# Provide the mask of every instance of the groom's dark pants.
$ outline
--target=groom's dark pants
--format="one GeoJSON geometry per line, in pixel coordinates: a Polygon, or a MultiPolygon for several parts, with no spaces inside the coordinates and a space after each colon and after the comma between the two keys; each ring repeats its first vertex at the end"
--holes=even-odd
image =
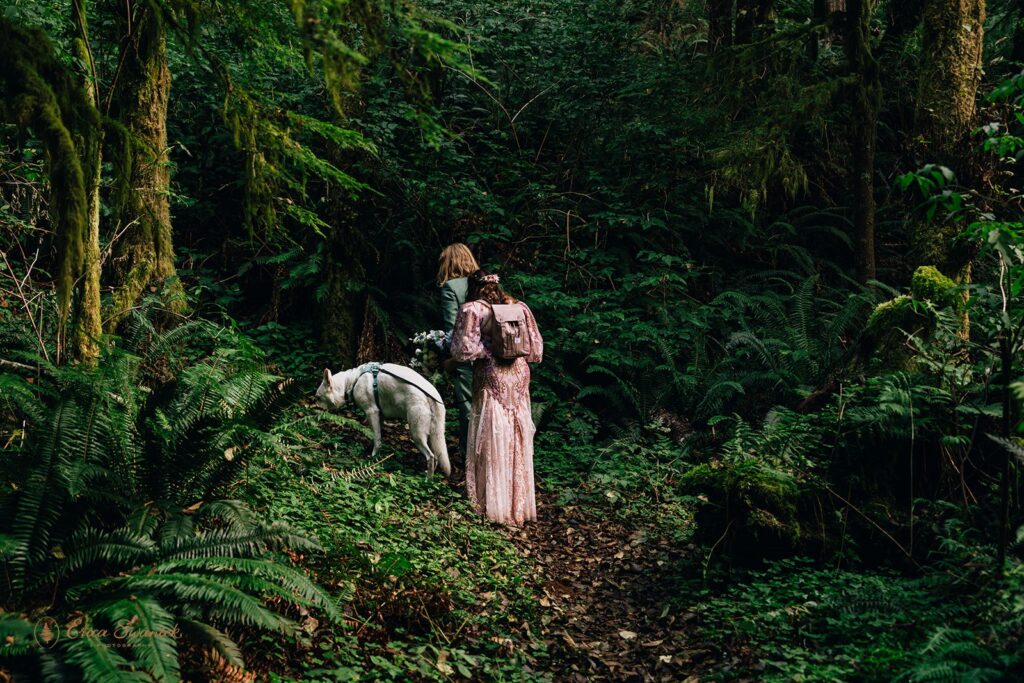
{"type": "Polygon", "coordinates": [[[472,402],[472,364],[463,364],[458,366],[454,377],[455,391],[455,405],[459,412],[459,445],[464,457],[467,457],[468,445],[468,435],[472,402]]]}

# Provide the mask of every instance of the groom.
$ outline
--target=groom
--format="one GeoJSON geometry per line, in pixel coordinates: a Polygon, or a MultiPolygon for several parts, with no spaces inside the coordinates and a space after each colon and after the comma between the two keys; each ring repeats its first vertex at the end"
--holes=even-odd
{"type": "MultiPolygon", "coordinates": [[[[453,243],[444,248],[439,257],[439,267],[436,281],[441,289],[442,313],[446,332],[452,332],[461,306],[465,303],[469,285],[468,276],[478,270],[479,266],[469,247],[462,243],[453,243]]],[[[460,448],[465,456],[468,444],[468,436],[472,399],[472,391],[473,373],[471,364],[460,364],[450,358],[444,362],[444,369],[450,373],[454,372],[455,402],[459,412],[459,428],[460,448]]]]}

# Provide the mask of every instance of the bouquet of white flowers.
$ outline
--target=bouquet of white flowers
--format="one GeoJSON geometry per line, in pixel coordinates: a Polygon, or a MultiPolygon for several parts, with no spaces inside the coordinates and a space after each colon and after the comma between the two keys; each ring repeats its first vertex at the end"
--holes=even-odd
{"type": "Polygon", "coordinates": [[[451,332],[446,332],[442,330],[430,330],[415,334],[410,340],[415,347],[414,355],[410,362],[410,367],[431,379],[439,373],[442,361],[449,353],[451,341],[451,332]]]}

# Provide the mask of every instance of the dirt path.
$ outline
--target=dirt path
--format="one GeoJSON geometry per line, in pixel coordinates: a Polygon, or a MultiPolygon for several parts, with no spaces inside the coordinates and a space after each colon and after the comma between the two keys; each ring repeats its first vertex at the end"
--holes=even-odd
{"type": "Polygon", "coordinates": [[[707,667],[712,650],[699,644],[693,613],[680,613],[668,603],[679,591],[671,578],[684,553],[666,542],[648,538],[642,529],[631,529],[620,522],[597,519],[580,506],[558,507],[551,494],[541,494],[537,507],[543,511],[537,524],[513,536],[524,554],[534,559],[541,575],[538,580],[542,610],[542,635],[549,644],[553,677],[557,681],[698,681],[698,672],[707,667]]]}

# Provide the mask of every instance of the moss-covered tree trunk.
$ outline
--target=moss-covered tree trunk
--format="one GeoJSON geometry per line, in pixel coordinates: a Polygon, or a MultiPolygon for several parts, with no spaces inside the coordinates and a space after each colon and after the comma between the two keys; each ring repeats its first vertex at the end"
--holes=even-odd
{"type": "Polygon", "coordinates": [[[851,94],[853,170],[854,176],[854,227],[858,276],[863,283],[876,277],[875,250],[875,214],[876,206],[874,193],[875,154],[877,139],[877,125],[882,93],[878,66],[872,54],[870,42],[871,16],[871,0],[848,0],[845,20],[844,45],[852,79],[851,94]]]}
{"type": "Polygon", "coordinates": [[[983,28],[985,17],[985,0],[925,0],[923,12],[923,28],[917,99],[916,126],[918,132],[924,136],[933,151],[943,155],[952,154],[972,125],[975,113],[976,94],[982,73],[983,28]]]}
{"type": "MultiPolygon", "coordinates": [[[[77,345],[81,338],[75,329],[95,329],[95,314],[99,295],[98,285],[84,269],[88,263],[95,273],[99,258],[89,259],[98,252],[89,245],[91,220],[98,215],[98,197],[87,188],[97,187],[99,165],[98,152],[100,120],[87,89],[90,84],[57,58],[53,46],[41,30],[18,27],[0,16],[0,121],[14,124],[23,130],[30,128],[45,150],[50,193],[48,211],[56,240],[57,261],[54,273],[60,322],[59,345],[63,352],[67,338],[77,345]],[[75,324],[69,331],[65,323],[70,320],[75,324]]],[[[85,345],[80,349],[73,345],[70,355],[89,358],[96,350],[85,345]]],[[[88,337],[94,342],[98,333],[88,337]]],[[[44,347],[40,351],[49,358],[44,347]]]]}
{"type": "Polygon", "coordinates": [[[166,28],[157,3],[137,0],[129,0],[120,7],[122,42],[120,67],[115,77],[113,102],[115,116],[125,127],[128,137],[126,153],[122,155],[119,171],[126,179],[118,193],[118,208],[113,258],[110,266],[114,291],[111,309],[106,319],[106,329],[114,329],[147,288],[163,291],[172,310],[181,309],[180,286],[173,280],[175,272],[170,213],[167,123],[171,76],[168,64],[166,28]]]}
{"type": "MultiPolygon", "coordinates": [[[[83,268],[76,294],[77,300],[72,352],[77,361],[90,365],[94,364],[100,355],[99,340],[102,333],[102,320],[100,286],[101,273],[100,250],[100,186],[102,162],[102,142],[101,133],[98,127],[93,134],[79,141],[81,152],[88,212],[83,244],[83,268]]],[[[73,18],[78,36],[76,47],[78,56],[86,71],[83,86],[83,98],[94,110],[99,108],[99,86],[88,34],[85,0],[79,0],[73,4],[73,18]]]]}
{"type": "MultiPolygon", "coordinates": [[[[962,178],[967,171],[966,160],[971,154],[965,138],[974,124],[977,91],[982,71],[983,28],[985,17],[985,0],[924,0],[923,26],[915,118],[915,131],[926,141],[928,160],[950,167],[962,178]]],[[[955,240],[960,228],[945,221],[918,225],[912,240],[916,265],[935,265],[942,272],[964,281],[969,275],[970,252],[955,247],[955,240]]]]}
{"type": "Polygon", "coordinates": [[[708,51],[713,52],[728,46],[732,43],[732,0],[707,0],[708,22],[708,51]]]}

